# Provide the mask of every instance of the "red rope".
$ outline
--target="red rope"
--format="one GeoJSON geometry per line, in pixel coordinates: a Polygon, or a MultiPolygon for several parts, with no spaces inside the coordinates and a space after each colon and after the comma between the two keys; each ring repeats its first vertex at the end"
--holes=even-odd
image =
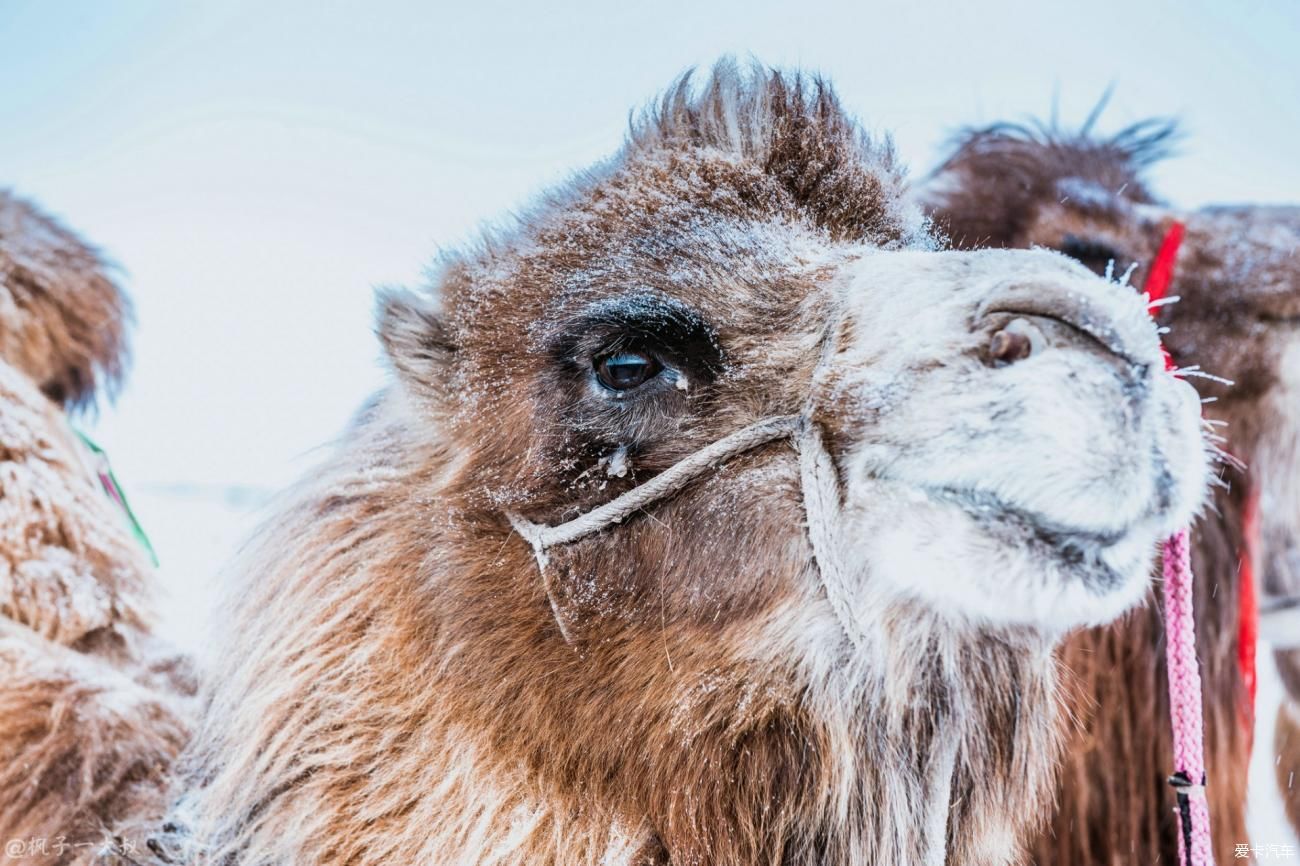
{"type": "Polygon", "coordinates": [[[1238,663],[1249,699],[1248,706],[1243,708],[1242,723],[1253,733],[1257,691],[1257,650],[1259,615],[1253,564],[1254,552],[1259,549],[1258,496],[1254,490],[1248,492],[1243,518],[1243,543],[1239,556],[1238,663]]]}
{"type": "Polygon", "coordinates": [[[1163,239],[1143,288],[1151,302],[1163,300],[1167,294],[1173,278],[1176,257],[1185,235],[1185,227],[1182,222],[1176,221],[1170,225],[1163,239]]]}
{"type": "MultiPolygon", "coordinates": [[[[1143,288],[1148,297],[1148,304],[1154,304],[1165,299],[1173,279],[1176,258],[1185,234],[1185,227],[1182,222],[1176,221],[1171,224],[1162,241],[1143,288]]],[[[1165,359],[1166,369],[1173,370],[1175,365],[1167,350],[1162,345],[1161,350],[1165,359]]]]}

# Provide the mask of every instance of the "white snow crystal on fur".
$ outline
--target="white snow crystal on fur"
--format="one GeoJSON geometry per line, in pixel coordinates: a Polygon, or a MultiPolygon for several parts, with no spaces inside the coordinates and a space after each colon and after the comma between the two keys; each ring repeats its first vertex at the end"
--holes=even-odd
{"type": "Polygon", "coordinates": [[[609,459],[609,463],[606,469],[606,474],[611,477],[617,477],[621,478],[626,476],[630,466],[630,462],[628,456],[628,450],[626,445],[620,445],[609,459]]]}

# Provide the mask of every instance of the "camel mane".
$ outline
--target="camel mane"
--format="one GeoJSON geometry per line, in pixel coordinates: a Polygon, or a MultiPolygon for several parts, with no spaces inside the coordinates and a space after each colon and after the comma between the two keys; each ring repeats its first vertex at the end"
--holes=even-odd
{"type": "Polygon", "coordinates": [[[0,189],[0,356],[32,378],[49,398],[68,408],[91,408],[100,397],[114,398],[129,365],[129,332],[132,316],[130,303],[110,275],[109,268],[101,253],[62,225],[10,191],[0,189]]]}
{"type": "Polygon", "coordinates": [[[839,240],[863,240],[882,245],[899,241],[900,201],[904,178],[889,136],[872,137],[844,110],[831,85],[818,75],[787,73],[753,64],[747,70],[729,59],[716,63],[703,87],[696,89],[694,71],[686,72],[655,102],[633,118],[627,148],[630,153],[661,148],[712,148],[757,161],[817,225],[839,240]]]}
{"type": "MultiPolygon", "coordinates": [[[[929,209],[942,231],[960,231],[962,236],[953,240],[962,248],[1013,246],[1039,205],[1063,198],[1057,184],[1076,178],[1112,192],[1133,204],[1159,204],[1148,185],[1148,168],[1173,155],[1183,134],[1177,120],[1151,117],[1134,123],[1107,137],[1095,135],[1093,128],[1103,102],[1077,130],[1060,126],[1056,121],[1000,122],[980,127],[964,127],[950,138],[948,155],[930,176],[929,209]]],[[[1111,202],[1097,202],[1098,207],[1111,207],[1111,202]]]]}

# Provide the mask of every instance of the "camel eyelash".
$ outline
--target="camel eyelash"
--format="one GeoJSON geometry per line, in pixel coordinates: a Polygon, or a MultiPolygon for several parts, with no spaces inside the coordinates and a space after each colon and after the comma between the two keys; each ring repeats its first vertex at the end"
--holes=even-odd
{"type": "Polygon", "coordinates": [[[722,368],[723,356],[715,332],[696,311],[674,299],[654,294],[640,294],[632,296],[609,298],[593,304],[571,320],[551,344],[550,352],[556,360],[585,375],[603,360],[622,353],[642,353],[652,357],[666,369],[677,369],[690,374],[694,380],[715,378],[722,368]]]}
{"type": "Polygon", "coordinates": [[[1090,267],[1104,267],[1108,261],[1117,261],[1120,257],[1120,253],[1110,245],[1103,242],[1077,236],[1068,233],[1061,242],[1060,252],[1090,267]]]}

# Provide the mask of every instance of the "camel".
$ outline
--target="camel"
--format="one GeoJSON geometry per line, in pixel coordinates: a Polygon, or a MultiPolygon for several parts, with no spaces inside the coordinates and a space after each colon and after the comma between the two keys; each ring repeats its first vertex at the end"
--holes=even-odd
{"type": "Polygon", "coordinates": [[[69,414],[112,396],[126,371],[129,306],[97,252],[28,202],[0,190],[0,527],[0,842],[12,862],[63,863],[117,846],[112,828],[138,814],[160,810],[167,772],[189,736],[188,705],[196,684],[188,663],[160,643],[151,632],[151,594],[155,581],[153,567],[118,508],[100,487],[98,458],[69,427],[69,414]]]}
{"type": "Polygon", "coordinates": [[[368,404],[335,452],[292,492],[244,555],[219,617],[226,627],[205,682],[199,725],[176,770],[173,808],[144,847],[162,863],[723,864],[1012,863],[1050,788],[1057,738],[1054,645],[1069,628],[1111,620],[1143,597],[1155,544],[1201,508],[1212,462],[1194,389],[1164,372],[1157,332],[1137,294],[1051,251],[944,252],[904,196],[903,173],[888,144],[852,122],[822,79],[722,63],[698,86],[687,75],[638,118],[618,154],[542,196],[511,225],[440,259],[430,287],[380,293],[376,325],[396,380],[368,404]]]}
{"type": "MultiPolygon", "coordinates": [[[[1171,292],[1182,299],[1157,311],[1172,358],[1180,365],[1198,364],[1235,385],[1208,378],[1191,379],[1206,397],[1205,414],[1217,424],[1236,465],[1226,464],[1209,513],[1194,535],[1193,563],[1198,576],[1198,647],[1204,679],[1210,805],[1218,862],[1233,861],[1235,844],[1246,842],[1245,799],[1253,725],[1253,648],[1249,625],[1253,588],[1238,579],[1243,563],[1261,577],[1264,593],[1293,595],[1300,590],[1300,569],[1294,568],[1298,519],[1296,435],[1300,434],[1299,330],[1295,324],[1300,313],[1300,210],[1295,207],[1208,207],[1181,217],[1187,226],[1171,292]],[[1257,503],[1263,538],[1252,541],[1248,512],[1257,503]],[[1238,642],[1245,621],[1247,641],[1238,642]]],[[[1178,132],[1172,123],[1145,120],[1107,139],[1091,133],[1094,118],[1076,133],[1050,127],[1001,124],[963,132],[922,196],[938,224],[958,249],[1038,247],[1062,251],[1098,273],[1131,265],[1148,268],[1177,213],[1156,199],[1144,178],[1147,167],[1168,155],[1178,132]]],[[[1171,750],[1159,592],[1154,591],[1140,611],[1112,625],[1079,633],[1064,645],[1061,656],[1075,683],[1070,707],[1077,718],[1057,785],[1057,815],[1032,848],[1038,863],[1063,864],[1177,862],[1173,792],[1166,786],[1171,750]]],[[[1299,741],[1290,750],[1290,766],[1300,767],[1299,741]]],[[[1278,736],[1291,729],[1284,709],[1278,736]]]]}

